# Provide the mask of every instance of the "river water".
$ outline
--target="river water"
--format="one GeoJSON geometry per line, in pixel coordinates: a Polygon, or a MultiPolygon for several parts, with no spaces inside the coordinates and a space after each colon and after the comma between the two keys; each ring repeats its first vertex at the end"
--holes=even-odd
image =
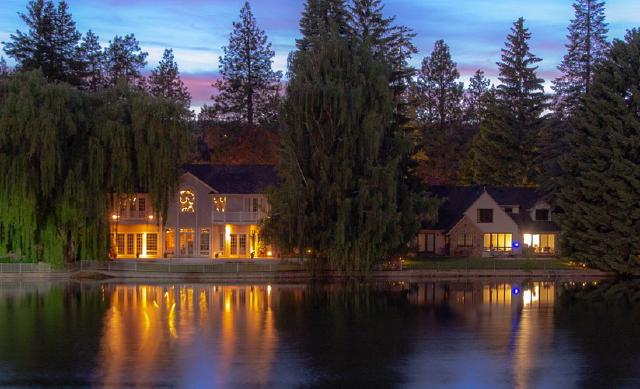
{"type": "Polygon", "coordinates": [[[0,386],[101,387],[168,387],[191,388],[222,387],[537,387],[640,387],[640,286],[634,282],[620,283],[600,281],[558,282],[531,280],[514,282],[504,281],[371,282],[290,284],[223,284],[76,282],[50,283],[0,280],[0,386]]]}

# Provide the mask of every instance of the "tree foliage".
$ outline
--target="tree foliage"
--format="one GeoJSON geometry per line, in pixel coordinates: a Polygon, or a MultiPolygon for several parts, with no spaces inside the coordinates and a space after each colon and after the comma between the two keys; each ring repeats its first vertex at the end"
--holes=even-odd
{"type": "Polygon", "coordinates": [[[251,10],[249,3],[245,2],[240,12],[240,20],[233,23],[233,30],[229,37],[229,44],[223,48],[224,54],[219,60],[219,67],[222,78],[214,83],[214,87],[218,89],[218,94],[213,97],[215,103],[213,107],[218,117],[225,121],[236,121],[252,125],[259,122],[263,123],[273,121],[278,107],[278,102],[281,73],[272,71],[272,61],[275,54],[264,31],[259,28],[251,10]]]}
{"type": "Polygon", "coordinates": [[[333,29],[342,36],[346,36],[350,35],[350,29],[351,15],[344,0],[307,0],[299,23],[300,30],[302,37],[296,41],[297,52],[301,52],[313,49],[313,44],[318,42],[318,38],[326,34],[333,29]]]}
{"type": "Polygon", "coordinates": [[[295,57],[283,113],[281,138],[282,150],[278,170],[282,178],[281,186],[271,195],[272,217],[265,228],[280,245],[302,253],[309,249],[313,255],[337,268],[348,270],[366,270],[398,249],[405,240],[404,233],[415,233],[400,230],[401,214],[398,208],[397,181],[401,173],[399,167],[403,155],[409,151],[410,143],[392,120],[394,105],[392,92],[389,87],[390,67],[382,61],[375,61],[369,45],[361,45],[337,32],[334,25],[331,31],[312,41],[313,50],[299,51],[295,57]]]}
{"type": "Polygon", "coordinates": [[[175,62],[172,49],[165,49],[163,56],[158,66],[152,70],[148,80],[148,88],[151,94],[157,97],[164,98],[170,101],[180,103],[187,109],[190,107],[191,100],[191,96],[186,87],[183,83],[179,76],[178,64],[175,62]]]}
{"type": "Polygon", "coordinates": [[[2,42],[6,45],[4,49],[8,56],[15,59],[18,68],[25,71],[40,69],[46,78],[50,81],[56,81],[67,82],[77,86],[79,82],[78,71],[81,65],[77,58],[76,51],[81,35],[77,30],[67,5],[66,1],[60,1],[56,7],[52,0],[31,0],[27,6],[27,13],[19,13],[20,17],[28,28],[27,33],[17,30],[15,34],[10,34],[10,42],[2,42]]]}
{"type": "Polygon", "coordinates": [[[182,115],[183,107],[156,99],[141,91],[135,91],[123,84],[99,94],[88,94],[63,83],[48,83],[39,72],[21,72],[0,83],[0,169],[3,173],[0,177],[0,254],[5,255],[11,251],[15,256],[58,263],[79,259],[103,259],[107,255],[108,211],[111,193],[134,193],[147,190],[158,210],[166,210],[170,197],[177,186],[179,174],[178,167],[185,153],[185,125],[182,115]]]}
{"type": "Polygon", "coordinates": [[[543,80],[537,76],[537,63],[542,61],[530,51],[528,42],[532,35],[524,25],[524,18],[519,18],[513,26],[502,51],[502,61],[498,63],[500,84],[496,89],[496,98],[486,123],[481,124],[480,133],[473,142],[466,166],[477,171],[466,171],[466,177],[486,177],[486,181],[473,181],[468,183],[479,184],[492,183],[496,185],[511,186],[534,185],[540,171],[536,165],[538,140],[541,128],[544,123],[543,112],[545,108],[545,97],[543,93],[543,80]],[[492,177],[487,177],[488,171],[493,171],[497,174],[492,177]],[[490,165],[485,164],[490,160],[490,165]],[[485,169],[480,171],[475,169],[485,169]]]}
{"type": "Polygon", "coordinates": [[[563,170],[560,166],[560,161],[573,151],[568,144],[567,135],[571,130],[571,118],[578,107],[581,99],[589,90],[595,74],[595,70],[605,57],[609,45],[607,41],[607,26],[604,14],[604,2],[595,0],[580,0],[573,4],[575,15],[568,28],[568,35],[567,52],[558,68],[563,74],[552,83],[555,94],[553,100],[554,113],[547,124],[542,129],[540,140],[540,149],[539,164],[542,168],[541,190],[552,200],[558,188],[558,183],[563,170]]]}
{"type": "Polygon", "coordinates": [[[624,41],[615,39],[608,57],[599,67],[589,92],[578,107],[572,123],[573,130],[569,135],[569,145],[574,151],[561,165],[564,170],[556,199],[563,212],[560,219],[562,229],[562,244],[565,255],[593,264],[601,268],[622,273],[637,273],[640,269],[640,209],[637,205],[640,197],[640,83],[640,31],[635,29],[628,32],[624,41]]]}
{"type": "Polygon", "coordinates": [[[99,42],[99,37],[90,30],[89,30],[82,39],[78,51],[78,55],[82,65],[80,76],[82,80],[82,88],[91,91],[96,91],[107,86],[107,81],[105,75],[105,53],[99,42]]]}
{"type": "Polygon", "coordinates": [[[598,65],[605,57],[608,46],[607,37],[608,28],[605,22],[604,7],[604,1],[594,0],[579,0],[573,4],[575,15],[568,28],[569,33],[566,38],[570,41],[566,44],[567,52],[557,69],[563,74],[554,81],[553,89],[556,93],[554,100],[554,109],[560,117],[571,117],[573,111],[577,108],[580,97],[587,93],[595,74],[595,70],[598,65]]]}
{"type": "Polygon", "coordinates": [[[477,70],[469,80],[469,84],[464,94],[464,122],[472,126],[479,126],[482,117],[486,109],[486,99],[490,91],[491,85],[490,80],[485,77],[483,70],[477,70]]]}
{"type": "Polygon", "coordinates": [[[148,54],[140,49],[139,43],[133,34],[127,34],[124,37],[117,35],[109,42],[109,46],[104,50],[105,68],[105,74],[108,85],[115,86],[120,82],[124,82],[132,86],[140,87],[144,86],[144,80],[141,71],[147,63],[146,59],[148,54]]]}

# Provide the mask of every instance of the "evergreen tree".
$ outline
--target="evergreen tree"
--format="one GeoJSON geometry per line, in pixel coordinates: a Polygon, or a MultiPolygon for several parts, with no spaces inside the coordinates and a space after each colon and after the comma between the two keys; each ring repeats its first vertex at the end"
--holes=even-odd
{"type": "Polygon", "coordinates": [[[410,144],[393,119],[394,100],[389,85],[391,70],[385,63],[375,60],[368,45],[362,46],[338,33],[334,24],[330,32],[312,39],[309,46],[314,49],[300,51],[296,54],[287,91],[281,123],[281,137],[282,149],[278,169],[283,182],[271,195],[272,215],[264,230],[280,246],[303,254],[309,252],[317,259],[326,261],[334,267],[347,270],[365,270],[397,251],[415,231],[402,231],[398,199],[397,182],[401,174],[400,162],[409,149],[410,144]]]}
{"type": "Polygon", "coordinates": [[[624,41],[615,40],[608,56],[599,67],[588,93],[578,107],[572,123],[573,130],[568,137],[569,145],[574,151],[561,165],[564,171],[557,196],[557,201],[563,212],[560,216],[562,231],[561,241],[564,254],[581,261],[585,261],[603,269],[624,273],[640,273],[640,210],[638,202],[640,192],[640,89],[636,86],[640,85],[640,31],[635,29],[628,32],[624,41]]]}
{"type": "Polygon", "coordinates": [[[559,177],[562,172],[560,165],[560,160],[573,151],[569,147],[566,134],[571,131],[570,125],[571,119],[580,102],[580,98],[588,92],[595,74],[595,68],[604,58],[608,47],[607,38],[607,26],[604,21],[604,1],[580,0],[573,4],[575,15],[568,28],[569,32],[568,37],[567,52],[558,68],[563,74],[554,81],[553,88],[555,92],[553,104],[554,112],[548,125],[544,126],[540,141],[539,165],[543,167],[542,171],[541,190],[553,201],[554,195],[558,188],[559,177]]]}
{"type": "Polygon", "coordinates": [[[458,81],[460,75],[456,67],[456,63],[452,61],[448,45],[443,40],[439,40],[434,43],[434,48],[430,56],[425,57],[422,62],[422,67],[418,73],[417,94],[418,119],[429,126],[435,126],[439,131],[444,131],[453,124],[461,121],[461,101],[463,93],[463,84],[458,81]]]}
{"type": "Polygon", "coordinates": [[[383,12],[384,6],[380,0],[354,0],[350,9],[351,15],[349,19],[351,33],[363,43],[368,42],[371,46],[374,56],[388,63],[392,67],[391,84],[399,99],[416,71],[408,63],[413,54],[417,53],[417,49],[411,40],[416,36],[408,27],[394,24],[396,17],[385,17],[383,12]]]}
{"type": "MultiPolygon", "coordinates": [[[[502,111],[493,113],[499,120],[493,119],[483,127],[492,128],[483,130],[486,136],[482,136],[483,131],[481,123],[481,134],[474,140],[469,158],[487,158],[486,153],[494,153],[490,158],[494,160],[494,168],[506,169],[506,172],[499,172],[489,181],[502,185],[512,186],[533,185],[540,171],[536,164],[537,160],[536,147],[544,120],[542,114],[545,107],[545,97],[543,93],[543,80],[537,77],[535,64],[541,60],[530,52],[528,41],[532,35],[524,26],[524,19],[519,17],[512,28],[502,53],[502,61],[498,63],[500,85],[496,88],[497,100],[491,109],[502,111]],[[501,134],[495,137],[487,136],[493,133],[501,134]]],[[[480,161],[467,161],[467,167],[473,169],[490,168],[480,161]]],[[[475,171],[466,173],[466,177],[486,177],[486,171],[475,171]]],[[[473,184],[486,184],[490,182],[474,181],[473,184]]]]}
{"type": "Polygon", "coordinates": [[[485,77],[483,70],[476,70],[475,74],[470,78],[470,82],[464,95],[464,111],[465,122],[473,126],[479,126],[481,118],[485,109],[485,99],[490,88],[491,84],[490,80],[485,77]]]}
{"type": "Polygon", "coordinates": [[[76,48],[80,39],[81,35],[76,29],[72,16],[68,11],[68,7],[65,1],[60,1],[56,7],[51,0],[33,0],[27,4],[27,13],[19,13],[20,17],[28,27],[28,33],[17,30],[15,34],[10,34],[10,42],[4,42],[7,55],[15,59],[18,69],[25,71],[36,69],[41,69],[46,78],[50,81],[57,81],[66,82],[76,85],[80,82],[78,74],[80,64],[76,57],[76,48]]]}
{"type": "Polygon", "coordinates": [[[8,77],[10,73],[10,70],[4,58],[5,57],[0,56],[0,79],[3,79],[8,77]]]}
{"type": "Polygon", "coordinates": [[[563,74],[554,81],[553,89],[556,93],[554,104],[555,111],[561,117],[565,116],[570,117],[573,111],[577,108],[580,97],[588,92],[595,73],[595,68],[605,57],[608,46],[607,37],[608,28],[605,22],[604,7],[604,1],[594,0],[578,0],[573,6],[575,15],[568,28],[569,33],[567,37],[569,41],[566,45],[567,52],[558,68],[563,74]]]}
{"type": "Polygon", "coordinates": [[[148,90],[155,96],[167,99],[170,101],[180,103],[188,110],[191,102],[191,97],[186,87],[183,83],[179,76],[178,66],[174,59],[173,53],[172,49],[165,49],[163,56],[157,68],[153,69],[148,79],[148,90]]]}
{"type": "Polygon", "coordinates": [[[83,38],[78,50],[78,55],[82,64],[83,89],[95,92],[101,88],[106,86],[107,82],[105,78],[105,54],[99,42],[99,37],[90,30],[89,30],[83,38]]]}
{"type": "MultiPolygon", "coordinates": [[[[412,231],[415,227],[415,214],[420,212],[419,207],[427,207],[426,203],[417,204],[415,200],[417,196],[426,201],[424,185],[418,174],[418,162],[413,156],[416,146],[416,127],[408,91],[412,83],[415,70],[409,63],[410,57],[418,51],[412,41],[415,35],[408,27],[395,24],[395,17],[384,17],[384,6],[380,0],[354,0],[349,10],[351,15],[345,19],[349,24],[349,32],[361,46],[366,44],[370,46],[375,59],[387,63],[391,67],[390,84],[395,104],[393,120],[410,139],[412,152],[405,155],[400,163],[400,169],[403,173],[398,180],[398,198],[399,208],[403,215],[400,220],[405,224],[401,226],[403,231],[412,231]]],[[[344,17],[338,19],[337,25],[344,23],[344,17]]]]}
{"type": "Polygon", "coordinates": [[[274,106],[273,102],[277,97],[281,73],[272,71],[272,61],[274,53],[264,31],[259,29],[248,2],[245,3],[240,12],[240,21],[233,23],[233,30],[229,38],[229,45],[224,47],[224,56],[219,58],[219,67],[222,78],[212,85],[220,91],[214,98],[214,109],[220,118],[232,121],[238,121],[252,125],[258,122],[264,122],[274,115],[274,106]]]}
{"type": "Polygon", "coordinates": [[[139,87],[143,86],[144,79],[141,73],[141,71],[147,63],[146,60],[148,53],[144,52],[140,49],[139,43],[133,34],[128,34],[123,37],[116,35],[104,52],[106,73],[106,78],[109,85],[113,86],[120,82],[124,82],[130,85],[139,87]]]}
{"type": "Polygon", "coordinates": [[[351,18],[344,0],[307,0],[302,15],[299,25],[302,37],[296,41],[297,51],[305,51],[310,49],[312,44],[317,41],[320,36],[323,36],[333,28],[342,36],[347,36],[350,32],[349,24],[351,18]]]}
{"type": "Polygon", "coordinates": [[[442,40],[437,40],[431,55],[423,59],[415,89],[415,100],[418,121],[422,127],[420,147],[426,156],[426,160],[419,165],[420,176],[427,182],[449,184],[455,182],[459,168],[460,158],[464,153],[462,149],[469,139],[467,132],[462,129],[462,108],[463,84],[458,81],[459,77],[455,62],[452,61],[448,45],[442,40]]]}
{"type": "Polygon", "coordinates": [[[520,184],[524,168],[522,164],[521,157],[518,153],[519,147],[509,125],[508,114],[503,105],[497,98],[495,91],[490,91],[483,98],[485,107],[481,117],[479,131],[473,139],[470,149],[462,167],[461,180],[462,184],[480,184],[498,186],[511,186],[520,184]]]}

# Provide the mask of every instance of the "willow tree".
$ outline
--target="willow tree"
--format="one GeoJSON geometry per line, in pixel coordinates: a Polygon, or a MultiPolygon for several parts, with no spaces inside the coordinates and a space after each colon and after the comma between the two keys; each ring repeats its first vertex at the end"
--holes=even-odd
{"type": "Polygon", "coordinates": [[[185,152],[183,116],[177,115],[184,108],[154,98],[141,91],[132,92],[126,84],[98,95],[85,93],[63,83],[48,83],[41,73],[37,71],[16,74],[0,84],[0,254],[56,263],[78,259],[100,259],[106,257],[107,248],[109,197],[111,193],[133,193],[139,190],[148,191],[158,210],[166,209],[169,198],[177,185],[179,165],[185,152]]]}

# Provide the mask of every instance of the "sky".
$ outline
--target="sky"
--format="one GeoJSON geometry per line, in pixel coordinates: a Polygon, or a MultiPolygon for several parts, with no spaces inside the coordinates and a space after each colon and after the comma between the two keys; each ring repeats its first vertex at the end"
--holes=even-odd
{"type": "MultiPolygon", "coordinates": [[[[418,34],[414,41],[420,52],[411,59],[414,66],[419,66],[423,57],[429,55],[436,40],[443,38],[448,45],[464,81],[477,69],[481,69],[496,82],[497,68],[495,62],[500,59],[500,52],[513,21],[522,15],[533,36],[530,42],[532,52],[543,59],[539,66],[539,75],[546,80],[545,86],[549,91],[550,81],[559,75],[556,68],[565,52],[567,27],[573,15],[572,0],[384,0],[386,16],[396,16],[396,22],[411,28],[418,34]]],[[[218,59],[222,54],[222,47],[227,44],[233,21],[237,20],[244,0],[66,0],[79,30],[82,34],[91,28],[105,46],[114,35],[135,34],[143,50],[149,53],[147,69],[156,66],[165,48],[172,48],[183,79],[192,94],[194,110],[207,103],[214,91],[211,85],[218,75],[218,59]]],[[[251,0],[251,5],[259,26],[266,32],[275,52],[274,65],[275,70],[285,70],[287,54],[294,49],[295,39],[299,37],[298,22],[304,4],[303,0],[251,0]]],[[[640,27],[640,0],[609,0],[605,6],[610,38],[622,38],[628,28],[640,27]]],[[[27,0],[0,0],[0,41],[6,41],[16,29],[27,31],[17,12],[25,12],[27,0]]]]}

